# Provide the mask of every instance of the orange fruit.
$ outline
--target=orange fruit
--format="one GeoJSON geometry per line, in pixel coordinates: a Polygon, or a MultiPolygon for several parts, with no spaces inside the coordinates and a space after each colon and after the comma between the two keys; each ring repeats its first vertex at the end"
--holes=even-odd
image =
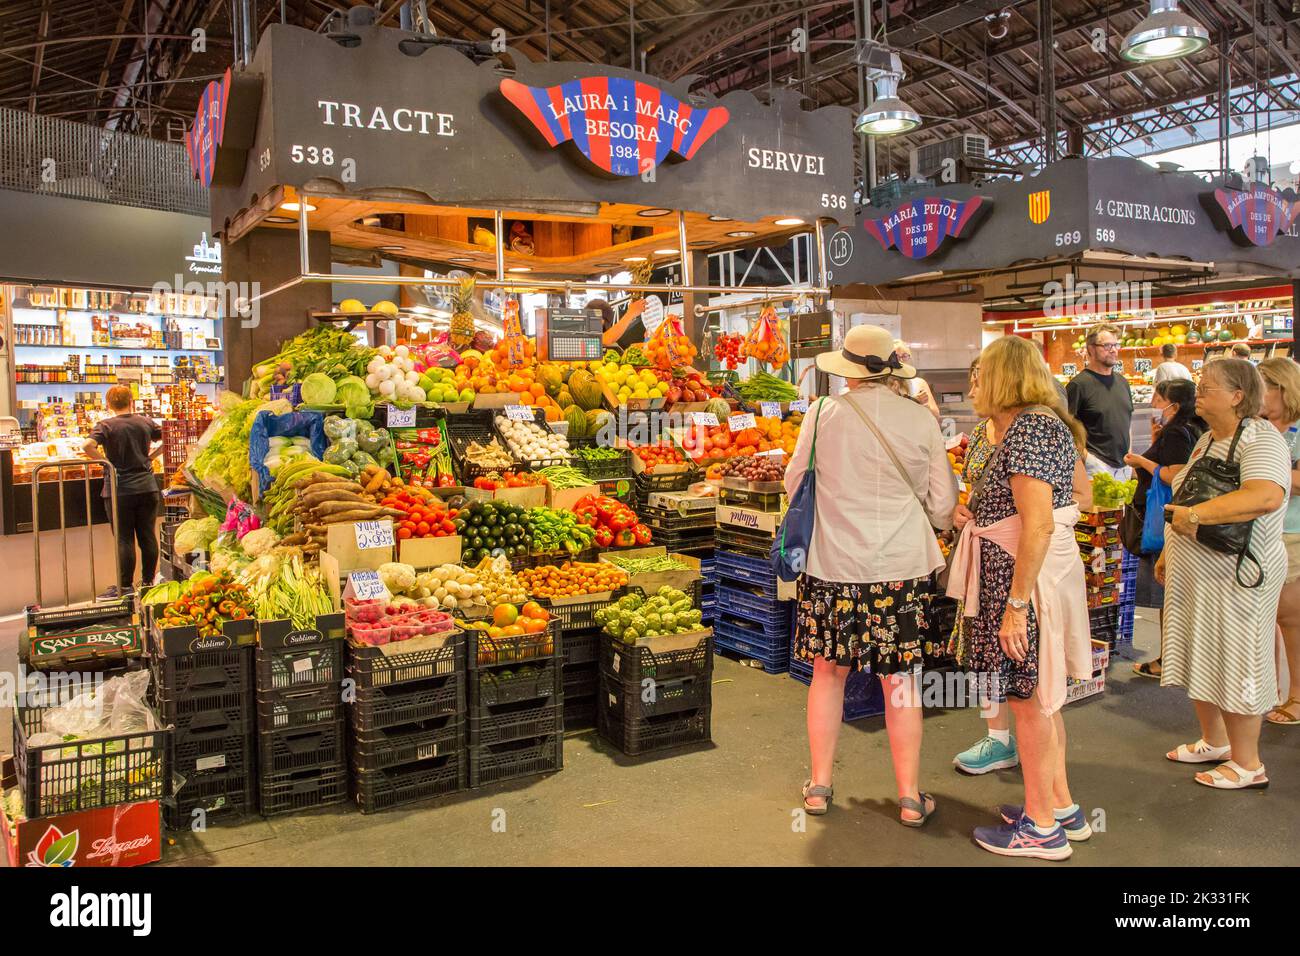
{"type": "Polygon", "coordinates": [[[504,628],[514,625],[519,615],[518,611],[513,605],[507,604],[502,604],[496,606],[493,610],[493,622],[497,627],[504,628]]]}
{"type": "Polygon", "coordinates": [[[528,634],[536,634],[545,631],[548,625],[546,621],[529,618],[524,619],[523,630],[528,634]]]}
{"type": "Polygon", "coordinates": [[[523,617],[528,618],[538,619],[545,621],[549,620],[550,616],[548,612],[536,602],[529,602],[522,606],[521,613],[523,617]]]}
{"type": "Polygon", "coordinates": [[[523,636],[526,632],[523,626],[517,624],[503,628],[501,633],[503,637],[523,636]]]}

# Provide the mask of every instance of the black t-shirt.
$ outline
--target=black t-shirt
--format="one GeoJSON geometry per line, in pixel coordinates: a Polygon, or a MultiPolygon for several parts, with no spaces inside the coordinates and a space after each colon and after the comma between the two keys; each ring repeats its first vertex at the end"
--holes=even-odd
{"type": "MultiPolygon", "coordinates": [[[[1161,466],[1178,465],[1187,463],[1194,448],[1202,433],[1198,426],[1190,422],[1165,425],[1158,437],[1142,456],[1161,466]]],[[[1133,505],[1141,514],[1145,509],[1146,497],[1154,477],[1142,468],[1134,468],[1138,484],[1133,501],[1133,505]]]]}
{"type": "Polygon", "coordinates": [[[1067,385],[1069,412],[1081,422],[1087,433],[1087,449],[1108,465],[1116,468],[1123,467],[1123,456],[1128,452],[1130,443],[1129,435],[1133,406],[1128,381],[1120,374],[1100,375],[1085,368],[1067,385]]]}
{"type": "MultiPolygon", "coordinates": [[[[151,443],[162,440],[161,427],[150,418],[133,413],[108,418],[98,423],[89,436],[102,447],[105,456],[116,471],[118,495],[124,495],[156,492],[158,488],[153,472],[149,452],[151,443]]],[[[110,484],[105,480],[103,496],[108,497],[110,484]]]]}

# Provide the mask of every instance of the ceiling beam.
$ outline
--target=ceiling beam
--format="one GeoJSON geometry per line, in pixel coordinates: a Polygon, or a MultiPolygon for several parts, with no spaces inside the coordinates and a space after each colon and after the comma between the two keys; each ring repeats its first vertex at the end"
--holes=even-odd
{"type": "Polygon", "coordinates": [[[40,84],[45,52],[45,41],[49,35],[50,0],[41,0],[41,10],[37,30],[40,43],[36,50],[34,61],[28,108],[28,112],[34,113],[36,100],[35,95],[40,84]]]}

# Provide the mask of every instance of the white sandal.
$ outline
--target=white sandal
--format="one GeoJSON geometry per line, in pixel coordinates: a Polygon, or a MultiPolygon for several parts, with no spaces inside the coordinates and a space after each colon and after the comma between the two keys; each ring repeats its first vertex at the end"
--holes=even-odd
{"type": "Polygon", "coordinates": [[[1193,745],[1180,744],[1174,752],[1166,754],[1167,759],[1176,762],[1192,764],[1207,763],[1218,763],[1231,758],[1231,746],[1215,747],[1210,745],[1203,739],[1199,739],[1193,745]]]}
{"type": "Polygon", "coordinates": [[[1217,789],[1233,790],[1244,789],[1265,789],[1270,785],[1263,764],[1256,771],[1247,771],[1230,759],[1214,769],[1205,773],[1213,782],[1207,782],[1201,779],[1199,775],[1195,778],[1197,783],[1217,789]],[[1237,774],[1237,779],[1233,781],[1220,772],[1225,766],[1237,774]]]}

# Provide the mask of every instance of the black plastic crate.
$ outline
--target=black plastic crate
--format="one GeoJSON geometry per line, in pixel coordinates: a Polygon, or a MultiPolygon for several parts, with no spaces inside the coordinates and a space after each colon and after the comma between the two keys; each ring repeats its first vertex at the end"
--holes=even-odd
{"type": "Polygon", "coordinates": [[[254,735],[249,732],[238,732],[229,735],[216,734],[192,736],[184,740],[173,740],[170,746],[169,760],[170,774],[174,777],[199,777],[216,771],[240,775],[253,773],[254,735]]]}
{"type": "Polygon", "coordinates": [[[563,768],[563,736],[558,732],[548,736],[493,745],[469,748],[469,787],[478,787],[496,782],[557,771],[563,768]]]}
{"type": "Polygon", "coordinates": [[[571,698],[583,698],[594,695],[599,690],[600,674],[599,663],[594,660],[589,663],[565,667],[563,673],[563,695],[566,702],[571,698]]]}
{"type": "Polygon", "coordinates": [[[571,633],[566,633],[564,639],[564,665],[566,669],[574,665],[580,665],[597,661],[600,654],[601,630],[597,627],[571,633]]]}
{"type": "Polygon", "coordinates": [[[561,633],[553,620],[543,632],[516,636],[491,638],[485,631],[472,629],[468,631],[467,655],[469,670],[489,667],[513,666],[532,661],[538,662],[562,657],[561,633]]]}
{"type": "Polygon", "coordinates": [[[717,527],[716,511],[692,511],[684,516],[674,509],[663,509],[646,505],[638,510],[643,522],[653,530],[666,533],[679,532],[707,532],[717,527]]]}
{"type": "Polygon", "coordinates": [[[558,696],[562,693],[562,672],[560,663],[554,659],[536,663],[524,663],[518,667],[493,669],[471,672],[468,679],[471,707],[478,708],[558,696]]]}
{"type": "Polygon", "coordinates": [[[356,689],[356,700],[350,705],[352,725],[355,731],[368,731],[401,725],[449,714],[462,714],[465,710],[465,683],[460,674],[397,685],[356,689]]]}
{"type": "Polygon", "coordinates": [[[701,474],[698,469],[688,468],[688,470],[668,473],[652,472],[642,472],[635,475],[634,483],[639,496],[643,502],[648,494],[659,492],[677,492],[687,490],[692,483],[699,480],[701,474]]]}
{"type": "Polygon", "coordinates": [[[300,691],[269,691],[259,693],[256,701],[258,730],[286,730],[292,728],[310,726],[335,720],[343,716],[342,686],[324,685],[300,691]]]}
{"type": "Polygon", "coordinates": [[[717,546],[726,550],[758,558],[770,558],[773,541],[771,536],[761,532],[750,532],[731,525],[723,525],[717,526],[716,539],[717,546]]]}
{"type": "Polygon", "coordinates": [[[587,730],[594,729],[597,724],[596,708],[597,704],[597,694],[593,693],[585,696],[571,698],[566,695],[563,710],[563,726],[566,733],[578,730],[587,730]]]}
{"type": "Polygon", "coordinates": [[[218,771],[212,773],[193,776],[185,780],[173,797],[164,801],[162,807],[164,823],[170,829],[188,829],[201,819],[206,824],[208,817],[217,813],[222,819],[237,817],[252,813],[257,808],[253,774],[228,771],[218,771]],[[195,815],[194,810],[203,810],[201,817],[195,815]]]}
{"type": "MultiPolygon", "coordinates": [[[[632,452],[627,449],[616,449],[619,453],[619,457],[601,460],[587,460],[575,455],[571,463],[574,467],[588,476],[593,482],[614,480],[632,477],[632,452]]],[[[574,444],[572,438],[569,443],[574,444]]]]}
{"type": "Polygon", "coordinates": [[[188,655],[165,657],[156,654],[151,658],[156,696],[160,703],[175,704],[179,711],[188,700],[246,693],[253,687],[253,649],[251,645],[222,650],[206,651],[188,655]]]}
{"type": "Polygon", "coordinates": [[[194,716],[213,711],[232,712],[249,710],[254,699],[251,686],[238,690],[209,695],[198,695],[173,698],[164,695],[160,692],[156,680],[158,671],[154,670],[150,690],[154,704],[164,724],[180,727],[191,723],[194,716]]]}
{"type": "Polygon", "coordinates": [[[600,706],[610,709],[624,722],[633,722],[667,714],[711,707],[711,673],[664,680],[646,678],[641,681],[627,681],[615,675],[602,671],[600,679],[600,706]]]}
{"type": "Polygon", "coordinates": [[[346,799],[348,795],[348,772],[346,767],[329,770],[301,770],[262,776],[260,790],[260,808],[263,815],[268,816],[304,810],[337,803],[346,799]]]}
{"type": "Polygon", "coordinates": [[[258,745],[259,771],[263,776],[296,770],[327,769],[346,765],[345,737],[343,720],[307,727],[260,732],[258,745]]]}
{"type": "Polygon", "coordinates": [[[348,643],[349,673],[360,688],[387,686],[455,674],[464,671],[465,635],[458,631],[451,635],[442,647],[385,655],[380,647],[348,643]]]}
{"type": "Polygon", "coordinates": [[[463,790],[468,787],[468,755],[460,751],[408,764],[370,771],[359,771],[354,775],[353,796],[362,813],[371,813],[463,790]]]}
{"type": "Polygon", "coordinates": [[[248,698],[241,694],[241,699],[234,705],[209,707],[201,710],[193,710],[169,720],[164,716],[164,721],[172,727],[173,741],[178,742],[194,737],[210,737],[216,735],[246,734],[252,730],[253,712],[248,698]]]}
{"type": "Polygon", "coordinates": [[[671,651],[655,652],[649,647],[626,644],[607,635],[603,635],[601,665],[603,670],[623,681],[639,684],[647,678],[663,681],[695,676],[705,676],[712,673],[712,633],[703,633],[694,647],[671,651]]]}
{"type": "Polygon", "coordinates": [[[259,648],[256,655],[256,679],[258,692],[305,689],[317,685],[338,685],[343,675],[343,640],[330,640],[323,644],[301,648],[272,650],[259,648]]]}
{"type": "Polygon", "coordinates": [[[618,600],[623,590],[613,592],[612,598],[605,600],[555,605],[544,599],[537,601],[550,613],[552,620],[552,629],[558,629],[564,636],[566,655],[568,650],[567,646],[571,632],[586,630],[599,627],[594,618],[595,613],[618,600]]]}
{"type": "Polygon", "coordinates": [[[465,720],[461,714],[447,714],[412,723],[366,731],[354,731],[352,742],[352,766],[357,772],[372,772],[399,765],[412,763],[463,751],[465,744],[465,720]]]}
{"type": "Polygon", "coordinates": [[[761,492],[744,489],[724,487],[719,490],[719,499],[724,504],[748,508],[759,511],[779,513],[783,504],[784,492],[761,492]]]}
{"type": "Polygon", "coordinates": [[[470,712],[468,719],[468,743],[472,748],[550,734],[562,729],[561,706],[562,697],[555,695],[541,702],[530,701],[479,708],[470,712]]]}
{"type": "Polygon", "coordinates": [[[30,746],[27,739],[42,731],[45,714],[50,708],[20,706],[14,709],[13,743],[16,774],[23,792],[25,813],[28,819],[137,801],[163,798],[168,788],[167,746],[170,736],[169,730],[159,730],[72,741],[44,746],[30,746]]]}
{"type": "Polygon", "coordinates": [[[641,720],[623,721],[616,710],[607,706],[598,697],[597,706],[597,724],[600,735],[630,756],[711,741],[711,708],[705,707],[697,710],[668,714],[641,720]]]}

